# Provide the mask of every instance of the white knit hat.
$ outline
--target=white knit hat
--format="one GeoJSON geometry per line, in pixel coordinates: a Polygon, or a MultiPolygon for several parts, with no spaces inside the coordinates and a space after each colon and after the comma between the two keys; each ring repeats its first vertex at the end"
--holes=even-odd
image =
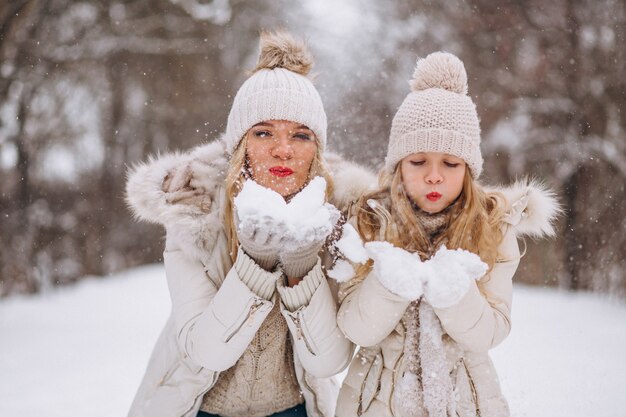
{"type": "Polygon", "coordinates": [[[422,59],[418,59],[413,77],[410,82],[411,92],[404,100],[393,119],[387,155],[385,162],[385,168],[389,173],[393,172],[398,162],[408,155],[420,152],[437,152],[446,153],[463,159],[469,167],[472,175],[475,179],[479,177],[482,170],[483,160],[480,149],[480,127],[475,105],[467,93],[467,75],[463,63],[454,55],[444,52],[435,52],[422,59]]]}
{"type": "Polygon", "coordinates": [[[228,153],[232,153],[248,130],[258,123],[269,120],[285,120],[304,124],[314,132],[323,151],[326,145],[327,132],[327,120],[320,95],[307,76],[312,65],[312,58],[303,42],[295,39],[285,32],[261,33],[259,60],[254,72],[244,83],[237,92],[229,115],[225,134],[223,137],[228,153]]]}

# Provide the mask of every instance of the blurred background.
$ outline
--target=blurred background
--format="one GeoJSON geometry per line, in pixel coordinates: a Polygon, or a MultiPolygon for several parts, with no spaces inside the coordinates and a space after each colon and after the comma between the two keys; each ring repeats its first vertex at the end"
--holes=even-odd
{"type": "Polygon", "coordinates": [[[506,184],[528,174],[556,189],[565,209],[555,241],[527,242],[527,254],[515,279],[520,282],[605,293],[626,300],[626,42],[626,1],[622,0],[399,1],[347,0],[342,1],[176,0],[0,0],[0,295],[44,292],[87,276],[103,277],[140,264],[160,262],[163,244],[161,227],[135,222],[124,204],[124,186],[128,167],[152,154],[185,149],[216,139],[223,130],[233,97],[257,58],[259,29],[285,28],[307,39],[316,58],[315,82],[327,107],[330,149],[376,170],[383,162],[392,117],[409,90],[408,83],[417,57],[440,49],[455,53],[465,62],[469,77],[469,89],[481,118],[486,183],[506,184]]]}

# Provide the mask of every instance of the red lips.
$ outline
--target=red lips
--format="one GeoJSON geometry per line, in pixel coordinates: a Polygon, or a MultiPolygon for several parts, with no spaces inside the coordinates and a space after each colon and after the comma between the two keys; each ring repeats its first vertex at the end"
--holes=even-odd
{"type": "Polygon", "coordinates": [[[269,169],[269,172],[278,177],[286,177],[293,174],[294,172],[293,170],[287,167],[281,166],[276,166],[269,169]]]}
{"type": "Polygon", "coordinates": [[[440,193],[436,192],[432,192],[428,194],[427,193],[426,197],[429,201],[433,201],[434,202],[440,199],[442,196],[440,193]]]}

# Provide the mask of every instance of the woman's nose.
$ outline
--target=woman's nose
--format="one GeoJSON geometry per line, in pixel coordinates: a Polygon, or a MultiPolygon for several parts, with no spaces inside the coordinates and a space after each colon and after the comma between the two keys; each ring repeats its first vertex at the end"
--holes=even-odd
{"type": "Polygon", "coordinates": [[[294,155],[294,151],[292,147],[288,136],[284,135],[280,135],[275,139],[275,143],[271,151],[272,156],[284,160],[291,159],[294,155]]]}

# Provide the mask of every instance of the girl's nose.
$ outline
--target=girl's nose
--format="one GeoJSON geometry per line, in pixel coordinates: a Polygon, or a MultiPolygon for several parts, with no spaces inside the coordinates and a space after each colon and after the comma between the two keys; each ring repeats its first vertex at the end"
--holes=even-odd
{"type": "Polygon", "coordinates": [[[271,155],[276,158],[278,158],[282,160],[286,160],[291,159],[294,155],[294,151],[289,139],[288,135],[280,135],[275,139],[275,143],[271,150],[271,155]]]}
{"type": "Polygon", "coordinates": [[[436,168],[432,168],[427,174],[425,178],[425,181],[429,184],[438,184],[442,182],[443,181],[443,177],[442,176],[436,168]]]}

